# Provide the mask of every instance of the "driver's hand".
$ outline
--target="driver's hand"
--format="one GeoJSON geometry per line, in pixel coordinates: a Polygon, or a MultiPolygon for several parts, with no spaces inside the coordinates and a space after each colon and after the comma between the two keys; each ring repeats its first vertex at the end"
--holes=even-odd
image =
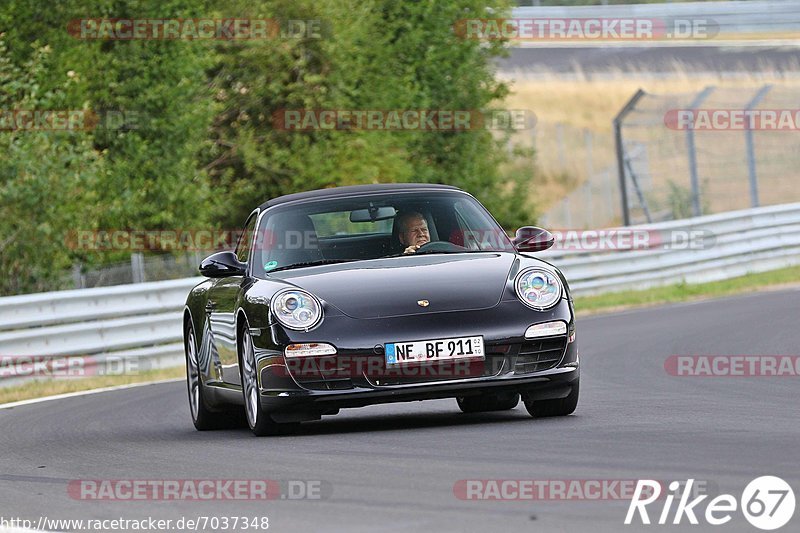
{"type": "Polygon", "coordinates": [[[411,245],[404,250],[403,254],[411,254],[416,252],[420,247],[420,245],[411,245]]]}

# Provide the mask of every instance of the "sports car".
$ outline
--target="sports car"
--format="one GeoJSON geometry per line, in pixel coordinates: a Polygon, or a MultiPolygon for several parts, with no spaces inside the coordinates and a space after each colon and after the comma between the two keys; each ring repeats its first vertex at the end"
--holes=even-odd
{"type": "Polygon", "coordinates": [[[252,211],[233,251],[222,251],[205,258],[198,269],[207,278],[192,289],[186,301],[183,320],[189,403],[193,422],[198,431],[229,426],[235,420],[245,419],[256,436],[282,433],[300,423],[336,413],[343,409],[382,403],[454,398],[463,413],[514,409],[521,399],[532,417],[570,415],[576,408],[579,395],[579,365],[573,303],[566,280],[557,268],[532,254],[554,245],[553,236],[545,230],[529,226],[518,229],[513,240],[473,196],[455,187],[432,184],[383,184],[333,188],[287,195],[267,201],[252,211]]]}

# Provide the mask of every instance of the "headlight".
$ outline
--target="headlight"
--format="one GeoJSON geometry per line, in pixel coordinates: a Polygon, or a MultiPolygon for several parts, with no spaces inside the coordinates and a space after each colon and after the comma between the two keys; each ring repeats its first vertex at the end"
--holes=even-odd
{"type": "Polygon", "coordinates": [[[551,308],[560,300],[563,290],[562,285],[557,275],[549,271],[542,268],[535,267],[521,271],[517,276],[515,280],[515,290],[518,297],[524,304],[536,310],[545,310],[551,308]]]}
{"type": "Polygon", "coordinates": [[[280,323],[289,329],[307,331],[319,324],[323,317],[322,306],[318,299],[308,292],[297,289],[287,289],[278,292],[273,296],[270,306],[272,312],[280,323]]]}

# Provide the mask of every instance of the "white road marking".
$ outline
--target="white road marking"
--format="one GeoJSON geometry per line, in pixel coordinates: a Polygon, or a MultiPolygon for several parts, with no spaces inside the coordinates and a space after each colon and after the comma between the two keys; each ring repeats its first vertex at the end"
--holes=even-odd
{"type": "Polygon", "coordinates": [[[119,390],[134,388],[151,385],[181,381],[185,378],[172,378],[169,379],[145,382],[121,385],[87,390],[42,397],[1,404],[0,405],[0,410],[49,401],[79,396],[88,395],[119,390]]]}

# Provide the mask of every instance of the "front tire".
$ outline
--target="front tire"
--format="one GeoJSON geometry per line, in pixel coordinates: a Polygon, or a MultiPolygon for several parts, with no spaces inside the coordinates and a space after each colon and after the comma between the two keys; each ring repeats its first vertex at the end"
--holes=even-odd
{"type": "Polygon", "coordinates": [[[564,398],[546,400],[532,401],[526,399],[524,403],[527,411],[533,418],[539,418],[561,416],[566,416],[572,414],[577,407],[579,395],[579,380],[576,380],[573,385],[570,394],[564,398]]]}
{"type": "Polygon", "coordinates": [[[266,436],[283,434],[289,429],[299,424],[284,424],[276,423],[262,407],[260,399],[260,389],[258,383],[254,347],[246,321],[240,331],[239,353],[240,371],[246,418],[249,427],[256,436],[266,436]]]}

